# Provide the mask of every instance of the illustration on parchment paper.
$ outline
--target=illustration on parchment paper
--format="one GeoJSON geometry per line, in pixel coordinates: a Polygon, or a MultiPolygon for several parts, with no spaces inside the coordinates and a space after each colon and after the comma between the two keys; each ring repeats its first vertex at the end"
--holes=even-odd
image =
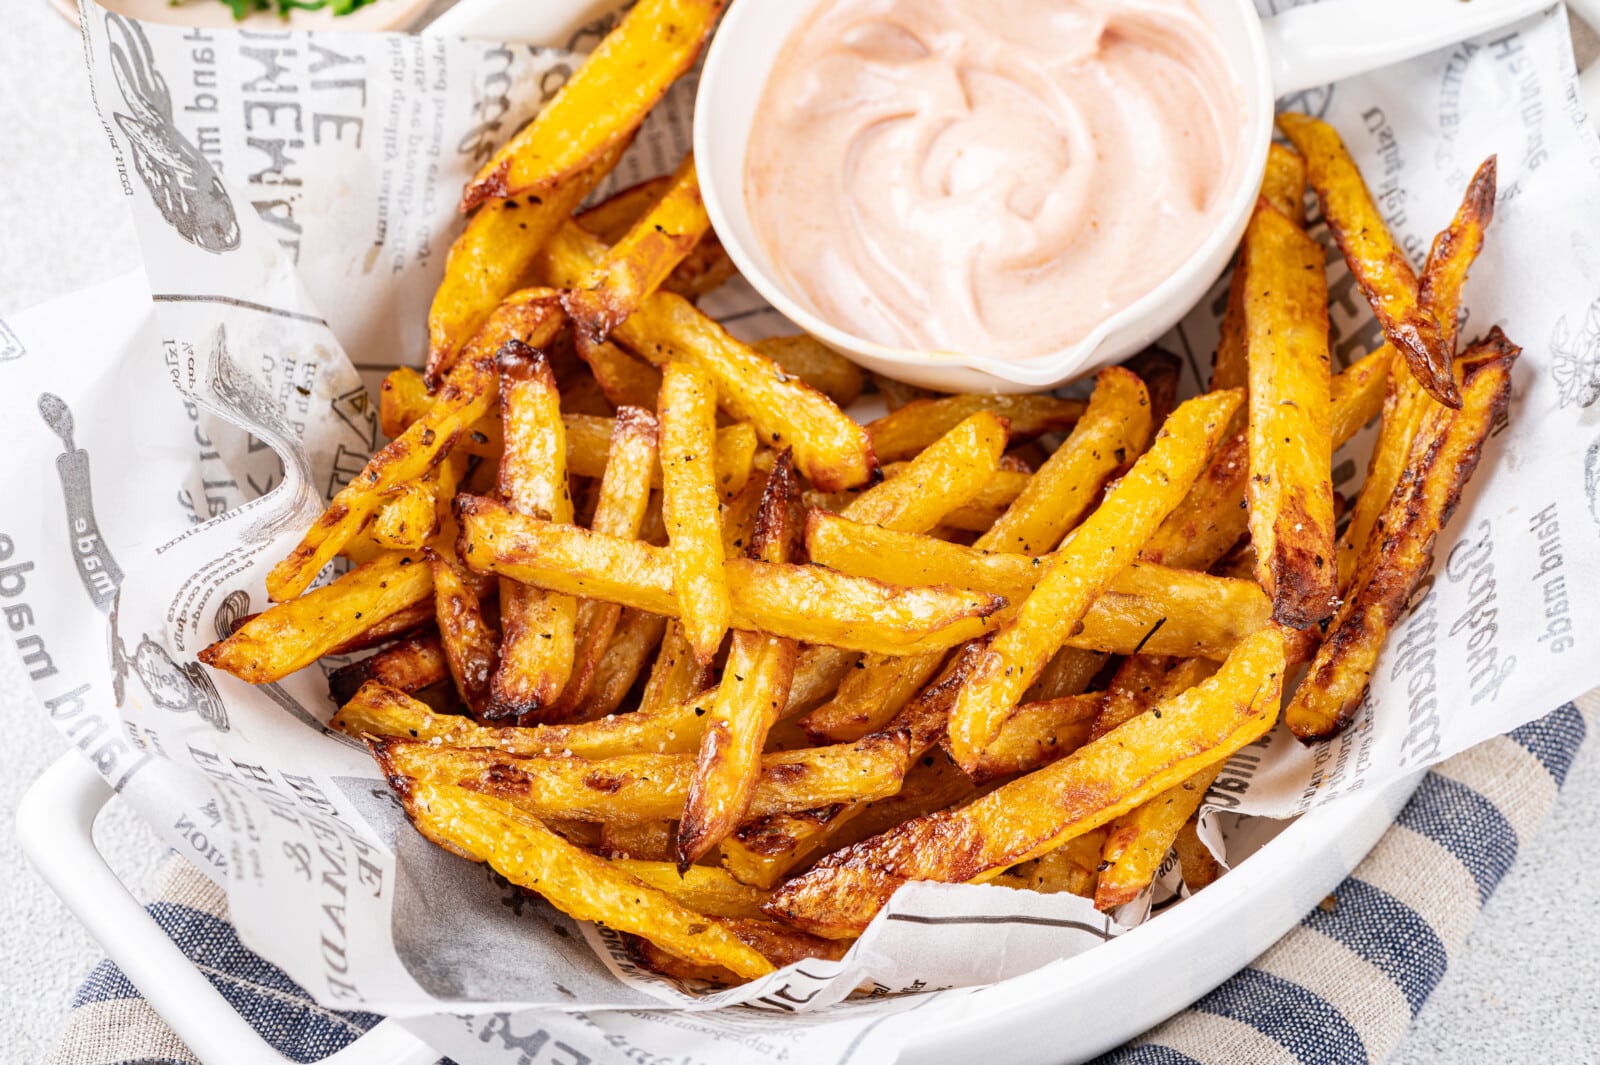
{"type": "Polygon", "coordinates": [[[153,52],[141,26],[117,14],[107,13],[110,57],[114,78],[132,114],[114,110],[113,117],[128,140],[135,167],[158,210],[183,239],[208,252],[219,254],[239,247],[241,233],[234,207],[221,179],[209,160],[177,130],[169,88],[155,67],[153,52]]]}
{"type": "Polygon", "coordinates": [[[1573,405],[1585,408],[1592,406],[1600,396],[1600,299],[1596,299],[1587,309],[1576,332],[1564,314],[1557,322],[1551,337],[1551,347],[1554,357],[1552,375],[1558,387],[1560,406],[1564,408],[1573,405]]]}

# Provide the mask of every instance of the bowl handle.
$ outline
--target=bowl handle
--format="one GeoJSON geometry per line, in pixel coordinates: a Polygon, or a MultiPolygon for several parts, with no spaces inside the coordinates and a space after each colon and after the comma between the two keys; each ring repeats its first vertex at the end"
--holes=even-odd
{"type": "Polygon", "coordinates": [[[1550,8],[1551,0],[1334,0],[1296,7],[1262,21],[1271,63],[1274,92],[1280,96],[1309,89],[1394,64],[1511,24],[1550,8]]]}
{"type": "MultiPolygon", "coordinates": [[[[94,844],[92,833],[95,817],[115,793],[78,753],[70,751],[49,768],[26,792],[17,808],[17,833],[23,849],[41,876],[96,939],[155,1010],[204,1065],[288,1065],[289,1061],[261,1038],[156,923],[116,875],[94,844]]],[[[393,1021],[385,1020],[332,1056],[322,1059],[321,1065],[432,1065],[441,1056],[393,1021]]]]}

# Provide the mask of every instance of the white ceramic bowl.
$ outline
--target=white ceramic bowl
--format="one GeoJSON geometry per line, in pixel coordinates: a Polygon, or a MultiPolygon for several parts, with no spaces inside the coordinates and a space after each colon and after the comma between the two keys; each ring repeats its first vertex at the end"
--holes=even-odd
{"type": "Polygon", "coordinates": [[[745,155],[770,68],[791,32],[824,0],[741,0],[727,12],[708,52],[695,104],[694,147],[704,200],[717,235],[744,276],[768,302],[803,329],[866,368],[906,382],[943,391],[1019,392],[1050,388],[1123,359],[1159,338],[1197,304],[1224,270],[1248,223],[1271,139],[1275,96],[1414,56],[1526,16],[1546,6],[1542,0],[1354,0],[1295,9],[1262,23],[1252,0],[1191,0],[1215,31],[1236,78],[1243,107],[1243,143],[1214,230],[1189,258],[1145,295],[1110,316],[1073,345],[1026,359],[998,359],[981,354],[906,349],[865,340],[830,322],[776,270],[752,224],[745,195],[745,155]]]}

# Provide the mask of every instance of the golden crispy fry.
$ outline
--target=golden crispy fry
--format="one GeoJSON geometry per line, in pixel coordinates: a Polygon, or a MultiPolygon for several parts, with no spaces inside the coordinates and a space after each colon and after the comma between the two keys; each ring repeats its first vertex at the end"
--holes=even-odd
{"type": "MultiPolygon", "coordinates": [[[[785,966],[813,958],[840,960],[849,948],[849,942],[827,940],[794,930],[774,921],[724,917],[724,922],[734,934],[777,966],[785,966]]],[[[646,968],[680,980],[703,982],[719,987],[733,986],[743,981],[736,974],[719,966],[699,964],[687,961],[643,938],[629,936],[628,945],[636,960],[646,968]]]]}
{"type": "Polygon", "coordinates": [[[1102,854],[1105,866],[1101,869],[1094,897],[1096,908],[1106,912],[1136,899],[1151,883],[1170,850],[1178,833],[1197,810],[1207,790],[1223,768],[1226,758],[1221,756],[1212,764],[1180,783],[1112,821],[1102,854]]]}
{"type": "MultiPolygon", "coordinates": [[[[433,386],[459,362],[459,350],[476,336],[502,302],[527,282],[527,274],[541,247],[611,168],[622,153],[618,149],[588,169],[543,194],[486,204],[469,219],[465,229],[450,247],[440,284],[434,296],[428,315],[429,349],[426,378],[433,386]]],[[[529,340],[531,347],[544,346],[529,340]]]]}
{"type": "Polygon", "coordinates": [[[513,292],[495,306],[483,324],[444,366],[430,363],[422,378],[430,388],[436,387],[442,375],[458,361],[473,361],[496,358],[502,347],[514,340],[541,350],[554,341],[556,331],[565,321],[560,304],[560,293],[549,288],[531,287],[513,292]]]}
{"type": "MultiPolygon", "coordinates": [[[[600,824],[600,838],[596,852],[607,858],[618,859],[631,859],[656,863],[672,863],[675,858],[675,822],[658,821],[633,824],[607,823],[600,824]]],[[[666,865],[676,873],[675,865],[666,865]]]]}
{"type": "MultiPolygon", "coordinates": [[[[669,292],[657,292],[644,301],[639,310],[616,328],[615,337],[627,347],[658,366],[674,360],[696,365],[713,378],[719,404],[737,420],[750,422],[769,446],[792,446],[800,471],[817,487],[828,492],[866,483],[877,465],[866,431],[846,416],[830,399],[782,371],[775,363],[741,343],[683,299],[669,292]]],[[[559,230],[546,250],[540,271],[551,283],[564,286],[572,285],[603,258],[606,246],[572,223],[559,230]]]]}
{"type": "MultiPolygon", "coordinates": [[[[672,175],[661,175],[621,190],[600,203],[577,214],[574,218],[581,227],[607,244],[614,244],[623,238],[638,219],[666,192],[672,181],[672,175]]],[[[691,300],[715,289],[738,272],[713,232],[707,232],[660,287],[691,300]]],[[[618,406],[623,403],[654,408],[653,394],[648,400],[637,399],[613,400],[618,406]]]]}
{"type": "MultiPolygon", "coordinates": [[[[850,577],[814,566],[784,565],[732,558],[723,567],[732,602],[732,627],[854,650],[906,654],[947,648],[982,634],[988,627],[986,619],[1005,605],[1003,598],[942,588],[912,589],[891,587],[869,579],[850,577]]],[[[477,572],[493,572],[533,586],[610,601],[674,617],[679,613],[669,552],[639,541],[624,541],[574,527],[532,521],[511,513],[504,505],[482,497],[457,496],[462,525],[461,557],[477,572]]]]}
{"type": "Polygon", "coordinates": [[[1297,151],[1274,142],[1270,147],[1260,195],[1296,225],[1303,227],[1306,219],[1305,202],[1307,175],[1307,161],[1297,151]]]}
{"type": "Polygon", "coordinates": [[[1162,425],[1176,405],[1178,388],[1182,372],[1182,363],[1178,356],[1154,345],[1123,361],[1121,366],[1137,375],[1145,386],[1149,401],[1149,419],[1152,425],[1162,425]]]}
{"type": "MultiPolygon", "coordinates": [[[[450,782],[504,799],[533,816],[595,821],[652,821],[673,819],[683,810],[694,771],[694,758],[680,754],[632,754],[597,760],[578,757],[513,755],[500,750],[437,745],[421,740],[389,738],[370,741],[385,770],[421,780],[450,782]]],[[[905,770],[906,739],[902,736],[876,736],[852,744],[763,755],[759,779],[748,807],[753,816],[796,811],[834,803],[879,798],[897,791],[905,770]]]]}
{"type": "Polygon", "coordinates": [[[997,737],[979,754],[967,774],[979,784],[1039,768],[1068,755],[1088,741],[1105,697],[1101,692],[1022,704],[1003,725],[997,737]]]}
{"type": "MultiPolygon", "coordinates": [[[[695,772],[677,834],[678,867],[687,868],[735,829],[745,819],[760,777],[761,759],[769,731],[782,714],[789,698],[797,651],[795,640],[737,631],[734,636],[700,746],[695,772]]],[[[789,453],[784,451],[766,483],[747,550],[749,557],[772,563],[786,563],[794,535],[792,505],[794,475],[789,453]]]]}
{"type": "Polygon", "coordinates": [[[1101,855],[1108,829],[1101,827],[1069,840],[1060,847],[1030,862],[1023,864],[993,878],[987,883],[1042,893],[1068,893],[1093,899],[1100,873],[1101,855]]]}
{"type": "Polygon", "coordinates": [[[1331,471],[1332,438],[1326,280],[1321,247],[1265,201],[1259,203],[1245,236],[1246,262],[1245,316],[1249,373],[1250,476],[1248,490],[1250,534],[1257,553],[1256,577],[1273,601],[1275,619],[1287,627],[1303,630],[1331,615],[1338,595],[1331,471]]]}
{"type": "Polygon", "coordinates": [[[485,622],[480,602],[475,590],[454,562],[430,550],[427,554],[432,573],[435,598],[436,620],[450,675],[463,702],[476,714],[482,714],[489,697],[489,687],[498,656],[497,635],[485,622]]]}
{"type": "Polygon", "coordinates": [[[1414,376],[1437,401],[1451,408],[1459,408],[1462,401],[1451,371],[1452,348],[1445,343],[1437,318],[1419,302],[1418,277],[1388,229],[1360,173],[1336,131],[1326,123],[1306,115],[1285,112],[1277,117],[1277,125],[1306,159],[1309,180],[1318,195],[1327,222],[1351,270],[1379,320],[1390,343],[1401,353],[1414,376]]]}
{"type": "Polygon", "coordinates": [[[1262,735],[1277,718],[1284,666],[1281,630],[1271,624],[1242,643],[1215,676],[1074,753],[959,808],[908,821],[876,837],[825,858],[808,872],[780,887],[765,908],[769,914],[812,933],[833,938],[858,934],[900,885],[911,879],[956,882],[979,880],[1057,848],[1067,840],[1106,823],[1262,735]]]}
{"type": "Polygon", "coordinates": [[[1066,646],[1056,653],[1043,670],[1039,678],[1024,696],[1025,701],[1040,701],[1081,694],[1088,689],[1105,664],[1108,655],[1066,646]]]}
{"type": "Polygon", "coordinates": [[[390,490],[418,479],[436,464],[458,435],[486,412],[493,400],[495,372],[492,362],[468,362],[458,365],[428,411],[381,451],[341,490],[292,552],[269,572],[266,579],[268,594],[280,603],[303,593],[319,572],[360,529],[390,490]]]}
{"type": "Polygon", "coordinates": [[[437,631],[424,631],[404,638],[368,657],[339,668],[329,675],[330,696],[340,705],[351,699],[362,685],[372,680],[407,693],[412,693],[449,678],[449,669],[437,631]]]}
{"type": "MultiPolygon", "coordinates": [[[[499,469],[499,491],[517,513],[570,524],[573,508],[565,461],[567,451],[558,388],[544,354],[511,340],[500,352],[501,407],[505,446],[499,469]]],[[[571,596],[528,587],[502,577],[500,588],[502,638],[498,662],[482,712],[491,719],[532,714],[551,708],[570,678],[575,654],[576,600],[571,596]]]]}
{"type": "MultiPolygon", "coordinates": [[[[1142,559],[1187,569],[1208,569],[1219,560],[1246,534],[1248,517],[1244,504],[1249,471],[1247,431],[1241,430],[1222,442],[1188,495],[1147,544],[1142,559]]],[[[1335,451],[1378,413],[1383,401],[1383,388],[1391,351],[1386,345],[1331,378],[1332,444],[1335,451]]]]}
{"type": "Polygon", "coordinates": [[[379,548],[388,550],[417,551],[437,530],[437,482],[426,480],[401,487],[381,506],[371,526],[371,538],[379,548]]]}
{"type": "MultiPolygon", "coordinates": [[[[1252,582],[1174,570],[1148,563],[1133,563],[1117,575],[1084,616],[1081,629],[1066,639],[1070,647],[1127,654],[1143,649],[1153,654],[1198,654],[1223,658],[1239,639],[1263,625],[1270,615],[1270,603],[1252,582]]],[[[931,538],[858,525],[838,516],[815,511],[808,514],[806,544],[813,562],[855,575],[873,574],[891,584],[909,586],[950,586],[999,595],[1019,603],[1035,589],[1055,555],[993,554],[931,538]]]]}
{"type": "Polygon", "coordinates": [[[573,218],[581,227],[607,244],[614,244],[623,238],[634,225],[666,192],[675,178],[669,173],[656,176],[618,190],[599,202],[576,213],[573,218]]]}
{"type": "Polygon", "coordinates": [[[961,422],[982,410],[1007,419],[1011,441],[1025,440],[1044,433],[1067,431],[1077,421],[1085,409],[1083,401],[1041,394],[1025,395],[991,395],[963,394],[936,398],[915,400],[868,424],[866,428],[879,461],[888,462],[911,458],[961,422]]]}
{"type": "MultiPolygon", "coordinates": [[[[1379,515],[1394,491],[1420,425],[1433,405],[1415,380],[1398,362],[1392,364],[1379,436],[1343,539],[1338,543],[1340,588],[1347,589],[1354,576],[1356,560],[1370,537],[1379,515]]],[[[1436,237],[1421,282],[1422,304],[1439,317],[1442,335],[1452,349],[1455,345],[1460,296],[1469,269],[1482,247],[1484,231],[1492,218],[1496,191],[1496,159],[1490,156],[1475,175],[1451,224],[1436,237]]]]}
{"type": "MultiPolygon", "coordinates": [[[[741,423],[717,429],[713,449],[716,488],[725,496],[731,497],[741,490],[749,476],[757,443],[756,434],[749,425],[741,423]]],[[[570,415],[563,419],[567,435],[569,469],[574,476],[603,477],[613,426],[612,419],[570,415]]],[[[652,469],[651,488],[662,488],[662,476],[659,463],[652,469]]]]}
{"type": "Polygon", "coordinates": [[[663,639],[668,620],[651,613],[624,608],[609,644],[597,667],[594,680],[587,695],[579,704],[573,718],[579,721],[592,721],[615,712],[631,692],[638,677],[663,639]]]}
{"type": "Polygon", "coordinates": [[[701,963],[723,966],[748,979],[773,971],[771,963],[733,934],[722,922],[682,907],[669,896],[566,841],[508,803],[449,784],[409,779],[388,763],[380,747],[379,760],[413,824],[426,838],[472,861],[486,862],[509,881],[541,895],[563,912],[579,920],[594,920],[619,931],[644,935],[675,953],[701,963]]]}
{"type": "Polygon", "coordinates": [[[661,380],[660,372],[649,364],[628,354],[610,341],[597,344],[586,344],[580,347],[580,353],[605,396],[615,406],[634,406],[654,411],[657,405],[661,380]]]}
{"type": "Polygon", "coordinates": [[[1434,543],[1452,515],[1463,488],[1477,467],[1483,442],[1505,411],[1510,395],[1510,368],[1520,351],[1496,329],[1468,353],[1473,356],[1495,355],[1467,366],[1463,383],[1463,408],[1458,412],[1436,407],[1425,420],[1412,447],[1410,459],[1359,560],[1351,593],[1335,616],[1305,678],[1284,714],[1294,735],[1308,741],[1332,735],[1350,723],[1359,707],[1382,644],[1431,564],[1434,543]]]}
{"type": "Polygon", "coordinates": [[[640,710],[649,711],[676,704],[707,688],[711,679],[711,669],[697,662],[681,624],[676,618],[666,622],[666,628],[641,699],[640,710]]]}
{"type": "Polygon", "coordinates": [[[1169,656],[1145,653],[1129,656],[1123,660],[1109,682],[1106,697],[1093,724],[1091,739],[1098,739],[1122,724],[1142,714],[1164,697],[1167,673],[1172,664],[1169,656]]]}
{"type": "MultiPolygon", "coordinates": [[[[1247,386],[1248,378],[1244,315],[1244,298],[1247,272],[1244,265],[1244,248],[1241,248],[1230,282],[1227,305],[1220,327],[1219,339],[1209,389],[1213,391],[1247,386]]],[[[1303,228],[1305,221],[1306,164],[1304,158],[1294,151],[1275,143],[1271,147],[1259,195],[1296,225],[1303,228]]]]}
{"type": "Polygon", "coordinates": [[[1192,817],[1180,830],[1175,839],[1173,847],[1178,856],[1182,875],[1185,885],[1191,892],[1195,892],[1215,881],[1223,874],[1221,867],[1209,850],[1198,838],[1196,818],[1192,817]]]}
{"type": "Polygon", "coordinates": [[[660,446],[663,475],[663,516],[667,526],[673,573],[673,591],[680,608],[679,620],[699,663],[709,665],[728,629],[732,610],[725,578],[721,521],[712,458],[715,429],[716,394],[710,377],[689,364],[671,363],[665,369],[660,400],[660,446]]]}
{"type": "Polygon", "coordinates": [[[898,529],[921,532],[932,528],[947,514],[972,498],[996,471],[1007,439],[1004,420],[986,411],[979,411],[952,427],[888,479],[862,493],[844,509],[844,514],[854,521],[898,529]]]}
{"type": "Polygon", "coordinates": [[[797,377],[829,397],[841,407],[846,407],[859,397],[864,386],[864,376],[856,365],[807,334],[768,338],[752,345],[756,351],[777,363],[784,371],[797,377]]]}
{"type": "Polygon", "coordinates": [[[1151,403],[1142,379],[1130,370],[1116,367],[1101,370],[1088,406],[1066,440],[1028,481],[1013,503],[976,545],[980,550],[1034,553],[1052,550],[1094,505],[1107,478],[1146,448],[1152,429],[1151,403]]]}
{"type": "Polygon", "coordinates": [[[1236,392],[1224,392],[1195,397],[1177,408],[1152,445],[1059,550],[1032,593],[986,648],[950,714],[950,752],[959,765],[968,766],[998,733],[1001,725],[1051,656],[1074,631],[1096,599],[1179,502],[1200,471],[1241,400],[1236,392]]]}
{"type": "MultiPolygon", "coordinates": [[[[649,412],[632,406],[618,409],[606,471],[602,479],[592,527],[609,535],[627,538],[639,535],[649,497],[650,475],[657,466],[657,422],[649,412]]],[[[571,677],[557,702],[552,718],[571,718],[588,695],[622,613],[619,605],[584,599],[578,605],[575,628],[577,641],[571,677]]]]}
{"type": "Polygon", "coordinates": [[[613,28],[537,116],[483,164],[462,192],[461,210],[466,212],[484,201],[546,191],[571,179],[575,174],[629,142],[640,123],[677,77],[693,65],[723,6],[722,0],[641,0],[613,28]]]}
{"type": "Polygon", "coordinates": [[[268,683],[282,678],[345,645],[387,617],[432,597],[433,583],[428,565],[408,555],[389,555],[351,570],[334,582],[257,615],[226,638],[198,652],[198,660],[254,684],[268,683]]]}
{"type": "Polygon", "coordinates": [[[563,304],[578,331],[580,345],[603,342],[610,332],[636,309],[643,298],[655,291],[711,227],[701,196],[692,152],[683,160],[663,194],[608,251],[603,260],[583,281],[563,294],[563,304]]]}
{"type": "Polygon", "coordinates": [[[722,869],[710,866],[693,866],[680,870],[668,861],[649,861],[625,858],[611,858],[612,864],[620,870],[667,895],[688,909],[715,917],[761,920],[765,917],[760,908],[768,897],[768,893],[740,882],[722,869]]]}

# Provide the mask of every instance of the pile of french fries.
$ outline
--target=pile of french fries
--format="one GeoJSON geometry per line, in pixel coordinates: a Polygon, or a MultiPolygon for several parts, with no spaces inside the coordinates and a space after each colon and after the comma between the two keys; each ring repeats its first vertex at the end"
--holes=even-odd
{"type": "Polygon", "coordinates": [[[640,0],[547,108],[472,179],[461,205],[472,213],[432,306],[426,371],[395,370],[382,389],[383,447],[267,578],[273,606],[200,655],[208,665],[266,684],[329,656],[376,650],[330,673],[338,729],[365,740],[419,832],[571,913],[632,935],[642,961],[675,976],[727,984],[807,956],[838,957],[903,882],[980,882],[1085,896],[1106,911],[1139,897],[1174,847],[1191,890],[1219,875],[1195,831],[1196,810],[1228,756],[1284,720],[1311,742],[1349,724],[1386,636],[1431,562],[1432,549],[1506,404],[1516,348],[1497,331],[1457,352],[1461,288],[1494,206],[1494,160],[1484,164],[1418,277],[1396,245],[1335,131],[1312,117],[1287,114],[1235,270],[1210,392],[1176,404],[1177,360],[1155,351],[1098,374],[1091,397],[930,395],[878,380],[889,414],[861,426],[841,412],[868,384],[854,366],[802,335],[747,346],[696,309],[694,300],[733,274],[701,206],[693,163],[574,215],[671,81],[692,64],[718,14],[720,0],[640,0]],[[1307,181],[1389,342],[1339,374],[1330,371],[1324,250],[1303,228],[1307,181]],[[1341,534],[1330,471],[1333,452],[1380,413],[1379,443],[1341,534]]]}

